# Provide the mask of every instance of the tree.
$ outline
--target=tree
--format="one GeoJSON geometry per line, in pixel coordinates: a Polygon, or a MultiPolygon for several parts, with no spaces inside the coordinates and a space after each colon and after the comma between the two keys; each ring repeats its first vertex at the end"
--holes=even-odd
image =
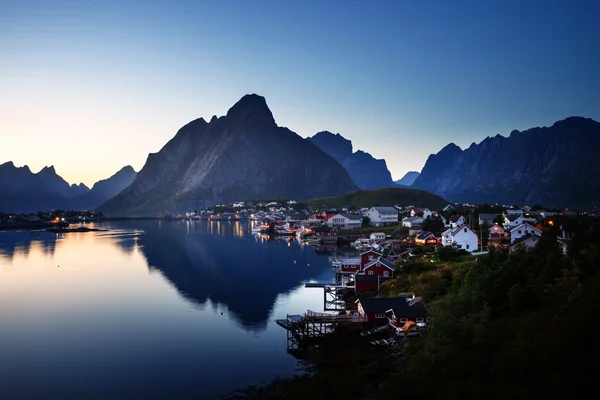
{"type": "Polygon", "coordinates": [[[368,226],[370,223],[370,218],[367,216],[363,216],[362,221],[362,226],[368,226]]]}
{"type": "Polygon", "coordinates": [[[441,219],[437,217],[427,217],[423,222],[423,223],[422,227],[423,231],[428,231],[436,233],[441,232],[445,229],[444,225],[441,219]]]}

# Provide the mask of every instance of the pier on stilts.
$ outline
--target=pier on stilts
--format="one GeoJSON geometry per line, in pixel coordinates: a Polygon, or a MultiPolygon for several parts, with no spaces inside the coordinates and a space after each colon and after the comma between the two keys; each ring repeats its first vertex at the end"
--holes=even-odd
{"type": "Polygon", "coordinates": [[[339,324],[356,323],[366,322],[366,318],[353,314],[335,314],[321,313],[309,310],[303,315],[287,315],[285,319],[279,319],[275,322],[287,331],[287,349],[289,353],[298,350],[304,345],[309,346],[315,338],[321,337],[328,333],[332,333],[339,324]]]}
{"type": "Polygon", "coordinates": [[[344,298],[349,291],[354,291],[354,285],[348,285],[349,279],[348,275],[337,273],[335,282],[309,282],[305,283],[305,288],[323,288],[324,311],[342,311],[346,309],[345,305],[344,298]]]}

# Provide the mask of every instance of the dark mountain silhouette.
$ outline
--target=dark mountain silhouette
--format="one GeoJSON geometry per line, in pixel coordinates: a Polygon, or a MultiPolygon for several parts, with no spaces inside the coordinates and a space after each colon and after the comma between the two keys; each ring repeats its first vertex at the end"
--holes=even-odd
{"type": "Polygon", "coordinates": [[[61,177],[56,173],[54,166],[45,167],[36,174],[42,181],[50,192],[57,194],[64,197],[73,197],[75,194],[78,188],[74,191],[72,189],[68,182],[67,182],[61,177]]]}
{"type": "Polygon", "coordinates": [[[397,185],[407,187],[411,186],[419,175],[420,175],[420,173],[416,171],[409,171],[400,179],[394,182],[397,184],[397,185]]]}
{"type": "Polygon", "coordinates": [[[365,190],[382,188],[395,186],[388,169],[385,160],[376,159],[369,154],[361,150],[353,152],[352,142],[339,134],[334,134],[327,131],[322,131],[307,139],[334,158],[347,170],[356,185],[365,190]]]}
{"type": "Polygon", "coordinates": [[[553,207],[581,207],[594,206],[600,204],[600,179],[597,172],[597,150],[600,145],[600,123],[590,119],[579,117],[570,117],[555,123],[550,127],[537,127],[521,132],[514,130],[509,137],[497,136],[487,138],[478,144],[473,143],[468,149],[462,150],[452,143],[443,148],[438,154],[430,155],[421,173],[412,186],[438,194],[451,201],[476,203],[480,202],[510,204],[541,204],[553,207]]]}
{"type": "Polygon", "coordinates": [[[32,173],[28,166],[16,167],[11,161],[0,165],[0,211],[19,213],[26,213],[54,209],[93,209],[115,195],[133,181],[136,172],[129,166],[124,168],[108,179],[97,182],[91,190],[83,183],[70,185],[61,177],[57,174],[53,166],[45,167],[36,174],[32,173]]]}
{"type": "Polygon", "coordinates": [[[289,198],[300,200],[329,195],[343,194],[357,189],[342,166],[315,145],[286,128],[278,127],[263,97],[254,94],[245,96],[232,107],[225,116],[218,118],[214,116],[209,123],[201,117],[182,127],[177,133],[158,153],[150,154],[144,166],[131,186],[101,206],[98,210],[114,215],[155,215],[159,213],[169,214],[191,210],[218,203],[265,198],[289,198]]]}

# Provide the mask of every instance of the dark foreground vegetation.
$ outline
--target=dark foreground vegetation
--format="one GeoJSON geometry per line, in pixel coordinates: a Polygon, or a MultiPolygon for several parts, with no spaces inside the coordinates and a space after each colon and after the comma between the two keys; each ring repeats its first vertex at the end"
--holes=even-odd
{"type": "Polygon", "coordinates": [[[597,378],[597,364],[600,353],[598,317],[600,313],[600,226],[596,219],[586,218],[571,225],[576,231],[569,244],[567,257],[562,255],[556,239],[557,230],[546,231],[535,249],[507,253],[499,250],[477,258],[455,253],[446,249],[431,255],[422,255],[401,268],[400,276],[387,284],[380,295],[393,296],[400,292],[413,291],[423,296],[427,302],[431,315],[429,330],[424,338],[412,338],[401,357],[389,350],[375,348],[357,334],[342,331],[337,335],[324,339],[320,347],[320,359],[310,361],[314,369],[313,374],[287,380],[280,380],[265,388],[256,388],[239,394],[238,398],[285,399],[326,398],[363,399],[419,398],[470,399],[541,398],[546,399],[591,398],[600,385],[597,378]]]}

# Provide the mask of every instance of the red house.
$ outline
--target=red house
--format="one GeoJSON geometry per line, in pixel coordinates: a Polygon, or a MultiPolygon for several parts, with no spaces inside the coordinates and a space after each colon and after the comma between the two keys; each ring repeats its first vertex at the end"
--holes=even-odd
{"type": "Polygon", "coordinates": [[[390,325],[396,329],[396,333],[401,336],[408,336],[421,335],[427,328],[428,311],[420,298],[416,298],[405,298],[406,301],[403,305],[399,304],[386,312],[386,316],[388,319],[390,325]]]}
{"type": "Polygon", "coordinates": [[[361,259],[359,258],[342,258],[339,262],[339,272],[344,273],[355,273],[361,270],[361,259]]]}
{"type": "Polygon", "coordinates": [[[374,292],[378,292],[380,287],[380,280],[378,275],[373,275],[355,274],[355,290],[357,293],[374,292]]]}
{"type": "Polygon", "coordinates": [[[361,258],[361,265],[364,266],[370,262],[377,259],[383,255],[383,252],[372,248],[369,248],[362,253],[360,254],[361,258]]]}
{"type": "Polygon", "coordinates": [[[415,240],[415,244],[424,246],[425,245],[434,245],[438,244],[438,238],[431,232],[426,231],[422,231],[416,236],[415,240]]]}
{"type": "Polygon", "coordinates": [[[379,257],[363,266],[363,271],[356,274],[372,275],[376,275],[383,280],[393,278],[394,266],[393,262],[385,258],[379,257]]]}
{"type": "Polygon", "coordinates": [[[422,324],[427,322],[428,312],[421,300],[419,298],[407,297],[397,297],[393,298],[367,298],[358,300],[358,311],[360,316],[366,317],[366,322],[375,322],[388,323],[397,328],[402,328],[406,322],[412,321],[418,324],[422,324]]]}
{"type": "Polygon", "coordinates": [[[333,227],[324,226],[321,226],[313,228],[313,233],[314,233],[316,237],[336,237],[337,235],[337,229],[333,227]]]}

